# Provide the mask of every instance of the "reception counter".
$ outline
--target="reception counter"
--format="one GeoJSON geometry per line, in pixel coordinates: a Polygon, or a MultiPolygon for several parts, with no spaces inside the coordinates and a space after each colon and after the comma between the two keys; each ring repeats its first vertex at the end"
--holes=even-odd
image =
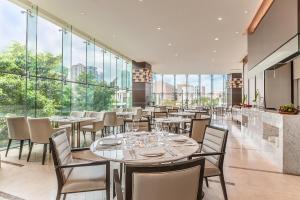
{"type": "Polygon", "coordinates": [[[290,174],[300,175],[300,115],[287,115],[281,114],[275,111],[266,111],[253,108],[241,108],[239,112],[237,110],[233,112],[233,119],[237,119],[242,125],[243,131],[252,134],[253,142],[259,145],[263,145],[265,150],[266,155],[273,160],[276,165],[281,169],[283,173],[290,174]]]}

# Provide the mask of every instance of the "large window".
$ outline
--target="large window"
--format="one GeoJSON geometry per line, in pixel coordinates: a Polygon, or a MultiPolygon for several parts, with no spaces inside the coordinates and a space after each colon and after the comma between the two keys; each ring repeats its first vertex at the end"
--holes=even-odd
{"type": "Polygon", "coordinates": [[[226,81],[226,75],[222,74],[179,74],[175,75],[165,74],[154,74],[153,78],[152,89],[152,99],[156,104],[165,105],[175,105],[185,107],[193,107],[201,105],[204,106],[220,106],[226,104],[226,89],[225,85],[226,81]]]}
{"type": "Polygon", "coordinates": [[[37,8],[33,6],[30,10],[23,9],[10,1],[0,0],[0,19],[1,25],[0,38],[0,149],[7,145],[7,130],[5,121],[5,117],[9,115],[19,115],[35,117],[44,117],[56,115],[68,115],[71,111],[80,110],[78,111],[90,110],[99,111],[112,109],[118,100],[119,106],[126,107],[131,106],[132,97],[132,88],[131,61],[122,57],[121,55],[111,54],[109,49],[105,49],[99,46],[92,40],[88,40],[72,32],[70,28],[66,27],[61,27],[47,17],[36,15],[37,8]],[[116,98],[118,94],[119,99],[116,98]]]}

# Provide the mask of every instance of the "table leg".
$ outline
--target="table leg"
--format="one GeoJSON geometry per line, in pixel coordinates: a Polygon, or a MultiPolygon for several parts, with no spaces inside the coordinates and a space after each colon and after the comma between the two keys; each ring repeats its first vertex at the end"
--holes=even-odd
{"type": "Polygon", "coordinates": [[[80,122],[78,122],[77,125],[77,146],[79,149],[80,145],[80,122]]]}

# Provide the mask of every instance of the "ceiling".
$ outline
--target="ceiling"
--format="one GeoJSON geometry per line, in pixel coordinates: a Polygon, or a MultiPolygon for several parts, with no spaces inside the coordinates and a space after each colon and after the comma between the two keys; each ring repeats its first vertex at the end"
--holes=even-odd
{"type": "Polygon", "coordinates": [[[158,73],[219,73],[240,72],[242,68],[241,60],[247,53],[247,37],[244,33],[260,4],[262,0],[150,0],[57,0],[29,0],[32,2],[52,14],[86,33],[93,36],[98,40],[117,51],[136,61],[145,61],[152,64],[153,70],[158,73]]]}

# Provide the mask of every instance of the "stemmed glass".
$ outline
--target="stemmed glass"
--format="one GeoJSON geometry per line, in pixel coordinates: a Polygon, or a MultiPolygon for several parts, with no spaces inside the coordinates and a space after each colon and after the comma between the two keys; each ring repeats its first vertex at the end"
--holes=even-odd
{"type": "Polygon", "coordinates": [[[133,124],[132,122],[133,128],[133,132],[137,132],[139,129],[139,121],[137,120],[133,120],[133,124]]]}

